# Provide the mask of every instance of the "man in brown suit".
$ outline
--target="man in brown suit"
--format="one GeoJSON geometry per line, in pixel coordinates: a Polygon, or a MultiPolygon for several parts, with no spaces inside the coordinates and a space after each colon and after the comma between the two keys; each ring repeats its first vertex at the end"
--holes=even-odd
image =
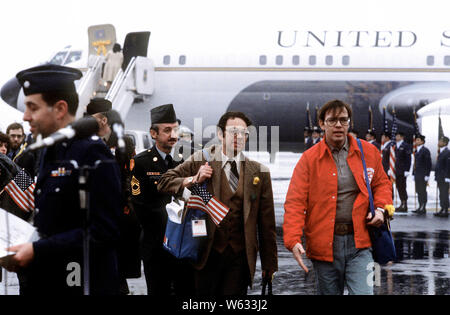
{"type": "Polygon", "coordinates": [[[180,196],[185,188],[191,188],[206,181],[208,191],[212,194],[230,209],[224,219],[216,226],[212,219],[208,217],[206,221],[207,243],[194,266],[196,270],[195,281],[197,295],[243,295],[247,293],[247,287],[252,284],[256,266],[257,253],[259,248],[260,254],[263,278],[271,279],[273,274],[277,269],[277,252],[273,195],[269,169],[255,161],[250,160],[242,154],[249,134],[247,127],[251,125],[250,120],[242,112],[227,112],[220,118],[217,128],[220,144],[195,153],[182,164],[170,170],[163,175],[158,186],[158,191],[180,196]]]}

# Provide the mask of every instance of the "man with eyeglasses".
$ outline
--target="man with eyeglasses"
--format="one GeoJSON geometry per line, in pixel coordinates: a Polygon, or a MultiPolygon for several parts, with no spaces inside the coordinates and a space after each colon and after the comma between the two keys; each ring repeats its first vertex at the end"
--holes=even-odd
{"type": "Polygon", "coordinates": [[[170,203],[172,199],[170,195],[158,192],[157,187],[162,175],[182,162],[181,157],[173,155],[173,149],[178,140],[179,126],[172,103],[156,107],[151,110],[151,122],[150,133],[156,144],[150,149],[140,153],[133,158],[130,163],[131,177],[131,201],[143,229],[142,252],[142,259],[143,263],[148,295],[185,295],[192,294],[193,279],[191,279],[192,273],[190,265],[177,260],[163,248],[163,241],[168,217],[165,206],[170,203]]]}
{"type": "Polygon", "coordinates": [[[378,149],[368,142],[361,140],[376,210],[374,219],[369,210],[369,201],[360,150],[355,139],[347,133],[352,116],[352,111],[349,105],[339,100],[333,100],[322,106],[319,115],[320,126],[325,132],[324,140],[304,153],[294,170],[286,197],[283,229],[285,245],[305,272],[309,271],[301,256],[305,253],[302,236],[305,236],[307,248],[306,254],[312,261],[315,272],[318,294],[343,294],[345,284],[350,294],[373,294],[373,288],[367,280],[372,272],[373,260],[370,249],[371,243],[367,226],[380,226],[384,221],[384,206],[392,203],[392,187],[384,171],[378,149]]]}
{"type": "Polygon", "coordinates": [[[206,189],[230,210],[217,226],[209,216],[206,220],[207,241],[198,261],[194,263],[196,291],[196,295],[246,295],[248,286],[252,284],[256,266],[257,254],[259,248],[263,280],[271,281],[273,273],[277,270],[277,252],[274,207],[272,188],[269,169],[257,162],[249,159],[242,153],[249,136],[248,128],[252,123],[243,112],[226,112],[220,119],[217,125],[217,131],[220,144],[195,153],[181,165],[164,174],[158,186],[159,191],[177,195],[187,188],[193,191],[200,185],[206,182],[206,189]]]}

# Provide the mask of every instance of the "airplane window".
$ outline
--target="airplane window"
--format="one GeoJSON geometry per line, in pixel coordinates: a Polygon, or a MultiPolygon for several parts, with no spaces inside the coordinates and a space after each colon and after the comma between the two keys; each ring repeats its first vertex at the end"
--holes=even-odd
{"type": "Polygon", "coordinates": [[[144,135],[143,140],[144,144],[144,148],[147,149],[151,147],[151,145],[148,135],[144,135]]]}
{"type": "Polygon", "coordinates": [[[298,55],[294,55],[296,56],[293,56],[292,61],[293,65],[299,65],[300,61],[300,57],[298,55]]]}
{"type": "Polygon", "coordinates": [[[427,56],[427,57],[426,61],[428,66],[433,66],[434,64],[434,56],[427,56]]]}
{"type": "Polygon", "coordinates": [[[170,57],[169,55],[165,55],[163,58],[163,64],[165,65],[169,65],[170,63],[170,57]]]}
{"type": "Polygon", "coordinates": [[[315,65],[316,63],[316,57],[315,55],[311,55],[310,57],[309,55],[309,64],[311,65],[315,65]]]}
{"type": "Polygon", "coordinates": [[[266,65],[267,63],[267,57],[265,55],[261,55],[259,59],[259,64],[262,65],[266,65]]]}
{"type": "Polygon", "coordinates": [[[68,52],[62,51],[64,52],[58,52],[49,62],[50,64],[61,65],[62,65],[63,62],[67,53],[68,52]]]}
{"type": "Polygon", "coordinates": [[[283,63],[283,56],[279,55],[277,56],[276,57],[276,64],[278,65],[282,65],[283,63]]]}
{"type": "Polygon", "coordinates": [[[181,55],[179,58],[179,64],[181,65],[185,65],[186,63],[186,57],[185,55],[181,55]]]}
{"type": "Polygon", "coordinates": [[[342,58],[342,64],[345,65],[349,65],[350,61],[350,57],[348,55],[344,55],[342,58]]]}
{"type": "Polygon", "coordinates": [[[64,63],[65,64],[71,63],[77,61],[81,59],[82,51],[74,51],[70,52],[68,57],[67,58],[64,63]]]}
{"type": "Polygon", "coordinates": [[[333,63],[333,56],[329,55],[327,55],[325,59],[326,66],[327,65],[332,65],[333,63]]]}
{"type": "Polygon", "coordinates": [[[449,64],[450,66],[450,55],[449,57],[448,55],[444,57],[444,65],[448,66],[449,64]]]}

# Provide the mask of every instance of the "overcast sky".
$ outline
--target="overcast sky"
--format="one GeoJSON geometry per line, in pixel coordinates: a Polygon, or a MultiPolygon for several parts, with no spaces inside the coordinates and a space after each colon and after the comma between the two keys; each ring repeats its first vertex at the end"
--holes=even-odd
{"type": "Polygon", "coordinates": [[[173,34],[194,32],[227,34],[237,30],[248,29],[263,29],[271,25],[278,25],[279,30],[306,28],[335,29],[339,28],[376,29],[405,29],[433,27],[444,29],[450,29],[448,13],[450,5],[446,0],[409,1],[397,0],[346,0],[337,1],[331,0],[277,0],[269,1],[229,0],[225,1],[205,0],[126,0],[122,1],[112,0],[69,1],[53,0],[18,0],[14,1],[3,1],[1,5],[0,32],[1,36],[0,85],[24,68],[36,65],[46,60],[54,52],[69,44],[86,45],[88,25],[110,23],[115,26],[118,41],[122,43],[126,33],[133,31],[147,31],[158,32],[160,29],[173,34]]]}

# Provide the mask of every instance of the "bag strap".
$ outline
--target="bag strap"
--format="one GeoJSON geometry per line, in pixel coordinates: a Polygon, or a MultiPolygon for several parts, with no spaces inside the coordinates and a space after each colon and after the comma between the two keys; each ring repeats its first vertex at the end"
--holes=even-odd
{"type": "Polygon", "coordinates": [[[356,139],[358,146],[361,152],[362,162],[363,163],[365,179],[369,195],[370,210],[372,214],[373,218],[375,216],[374,205],[373,201],[373,197],[371,189],[367,171],[364,155],[364,154],[361,142],[359,138],[356,139]]]}

